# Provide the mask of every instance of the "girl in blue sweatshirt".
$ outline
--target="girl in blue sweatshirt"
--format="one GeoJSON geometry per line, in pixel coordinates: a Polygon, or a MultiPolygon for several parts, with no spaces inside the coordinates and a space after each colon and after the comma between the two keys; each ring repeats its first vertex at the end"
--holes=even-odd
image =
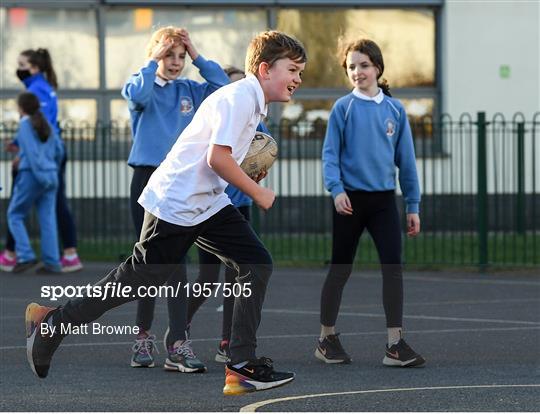
{"type": "MultiPolygon", "coordinates": [[[[54,70],[51,57],[47,49],[39,48],[36,50],[30,49],[22,51],[18,57],[18,67],[16,74],[28,91],[36,95],[40,103],[40,108],[45,117],[52,126],[56,133],[60,138],[60,128],[57,120],[58,110],[56,90],[58,86],[56,74],[54,70]]],[[[65,151],[58,173],[59,184],[57,193],[56,212],[62,243],[64,248],[61,262],[63,272],[74,272],[82,269],[82,264],[77,253],[77,242],[75,222],[69,208],[65,192],[65,169],[67,158],[65,151]]],[[[15,265],[15,243],[12,236],[8,231],[5,250],[0,256],[0,270],[9,270],[15,265]]],[[[19,149],[16,139],[8,150],[16,153],[19,149]]],[[[17,174],[17,157],[12,168],[13,183],[17,174]]]]}
{"type": "Polygon", "coordinates": [[[364,230],[369,231],[378,251],[383,277],[382,293],[388,334],[388,340],[383,363],[390,366],[407,367],[422,365],[426,361],[402,339],[402,324],[403,304],[401,227],[395,199],[396,166],[399,170],[399,180],[406,204],[408,237],[416,236],[420,230],[419,208],[420,196],[413,141],[406,113],[402,104],[391,96],[386,81],[379,82],[384,70],[384,63],[380,48],[372,41],[364,39],[345,45],[342,64],[354,89],[351,93],[337,100],[331,112],[322,152],[324,183],[334,200],[332,257],[331,264],[321,295],[321,332],[315,356],[327,363],[349,363],[351,359],[342,346],[335,329],[343,289],[350,275],[359,239],[364,230]]]}
{"type": "MultiPolygon", "coordinates": [[[[216,63],[207,60],[197,52],[191,41],[189,34],[185,29],[168,26],[159,29],[153,33],[147,47],[148,62],[140,71],[129,79],[122,89],[122,96],[128,101],[133,137],[133,143],[127,164],[134,168],[130,191],[131,210],[137,238],[139,238],[143,224],[144,210],[138,203],[138,199],[152,174],[164,159],[179,136],[191,121],[197,109],[205,98],[220,87],[230,82],[223,69],[216,63]],[[185,64],[186,53],[207,82],[200,83],[180,77],[185,64]]],[[[169,316],[169,325],[164,340],[167,354],[165,369],[183,372],[204,372],[206,368],[203,363],[196,358],[186,334],[186,296],[167,297],[169,316]]],[[[135,367],[154,367],[153,351],[155,347],[155,336],[150,334],[155,305],[155,298],[143,298],[138,301],[136,322],[141,330],[134,344],[131,365],[135,367]]],[[[167,279],[170,286],[181,284],[180,294],[185,295],[184,285],[187,281],[185,262],[167,279]]]]}
{"type": "Polygon", "coordinates": [[[37,260],[29,240],[24,221],[33,205],[36,206],[40,225],[42,258],[43,266],[38,269],[37,273],[55,273],[61,271],[55,213],[56,193],[58,186],[58,167],[63,155],[63,147],[56,133],[40,111],[40,102],[34,94],[26,92],[19,95],[17,99],[18,108],[22,118],[16,136],[19,148],[19,160],[18,172],[8,210],[8,226],[15,240],[15,246],[17,257],[17,263],[13,270],[14,273],[21,272],[37,264],[37,260]]]}

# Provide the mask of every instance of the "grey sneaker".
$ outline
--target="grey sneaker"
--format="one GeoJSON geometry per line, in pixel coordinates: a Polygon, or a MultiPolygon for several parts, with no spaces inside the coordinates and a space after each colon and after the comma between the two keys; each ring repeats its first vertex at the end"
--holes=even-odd
{"type": "Polygon", "coordinates": [[[131,363],[131,366],[136,368],[143,367],[150,368],[155,366],[153,355],[154,350],[159,353],[156,347],[155,342],[156,338],[155,335],[148,335],[147,337],[134,340],[136,341],[132,348],[133,352],[131,363]]]}
{"type": "Polygon", "coordinates": [[[229,341],[227,340],[222,340],[219,345],[217,352],[215,356],[215,361],[218,362],[227,363],[230,361],[229,354],[229,341]]]}
{"type": "Polygon", "coordinates": [[[168,328],[164,336],[164,346],[167,350],[168,356],[164,364],[165,370],[177,371],[187,373],[201,373],[206,371],[206,367],[195,355],[191,347],[191,341],[187,339],[181,342],[177,341],[172,345],[168,345],[168,338],[169,330],[168,328]]]}

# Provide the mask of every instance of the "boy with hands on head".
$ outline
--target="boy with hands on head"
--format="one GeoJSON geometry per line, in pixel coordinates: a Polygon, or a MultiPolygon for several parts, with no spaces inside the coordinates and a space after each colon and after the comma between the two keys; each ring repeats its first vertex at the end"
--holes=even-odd
{"type": "MultiPolygon", "coordinates": [[[[128,160],[128,165],[134,169],[130,189],[130,205],[137,241],[140,237],[144,218],[144,209],[137,201],[151,176],[164,159],[180,135],[192,120],[196,111],[204,99],[220,87],[230,82],[228,77],[218,63],[205,59],[199,54],[193,45],[187,30],[170,26],[160,28],[153,33],[146,48],[146,54],[149,59],[144,67],[136,74],[130,77],[122,89],[122,95],[128,101],[133,137],[133,144],[128,160]],[[180,77],[185,65],[186,54],[188,54],[206,82],[202,83],[180,77]]],[[[165,369],[183,372],[204,372],[206,368],[193,351],[187,332],[187,300],[185,290],[181,289],[177,297],[167,297],[169,319],[168,328],[164,336],[164,344],[167,357],[164,365],[165,369]]],[[[132,367],[154,367],[155,335],[150,333],[155,309],[155,298],[145,297],[138,300],[136,320],[139,331],[132,348],[133,352],[131,362],[132,367]]],[[[186,285],[187,281],[187,273],[184,258],[166,280],[170,286],[186,285]]]]}

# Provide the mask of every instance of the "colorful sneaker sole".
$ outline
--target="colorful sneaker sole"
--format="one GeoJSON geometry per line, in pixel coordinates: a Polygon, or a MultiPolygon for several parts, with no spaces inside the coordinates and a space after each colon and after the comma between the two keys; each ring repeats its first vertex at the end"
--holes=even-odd
{"type": "Polygon", "coordinates": [[[247,394],[248,393],[267,390],[283,386],[293,381],[295,377],[288,378],[283,380],[270,382],[262,382],[254,380],[230,370],[226,366],[226,376],[225,385],[223,391],[224,395],[230,396],[247,394]]]}
{"type": "Polygon", "coordinates": [[[34,347],[37,333],[41,323],[45,318],[56,309],[43,306],[36,303],[32,303],[27,306],[25,314],[25,325],[27,342],[26,346],[28,362],[33,372],[40,378],[45,378],[48,373],[48,367],[36,366],[34,358],[34,347]]]}

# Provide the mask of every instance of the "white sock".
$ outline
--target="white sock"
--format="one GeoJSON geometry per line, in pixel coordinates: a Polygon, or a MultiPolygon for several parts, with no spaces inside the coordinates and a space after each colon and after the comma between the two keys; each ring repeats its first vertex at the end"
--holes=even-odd
{"type": "Polygon", "coordinates": [[[233,365],[233,367],[238,369],[243,367],[248,364],[249,361],[244,361],[238,364],[233,365]]]}
{"type": "Polygon", "coordinates": [[[402,328],[400,327],[397,327],[393,328],[388,328],[388,345],[389,347],[398,343],[402,337],[402,328]]]}
{"type": "Polygon", "coordinates": [[[325,337],[326,337],[329,335],[334,335],[335,333],[335,327],[333,326],[329,327],[327,326],[321,325],[321,328],[320,341],[323,341],[325,337]]]}
{"type": "Polygon", "coordinates": [[[68,260],[73,260],[77,258],[78,258],[78,257],[77,253],[73,253],[73,254],[64,255],[64,257],[68,260]]]}

